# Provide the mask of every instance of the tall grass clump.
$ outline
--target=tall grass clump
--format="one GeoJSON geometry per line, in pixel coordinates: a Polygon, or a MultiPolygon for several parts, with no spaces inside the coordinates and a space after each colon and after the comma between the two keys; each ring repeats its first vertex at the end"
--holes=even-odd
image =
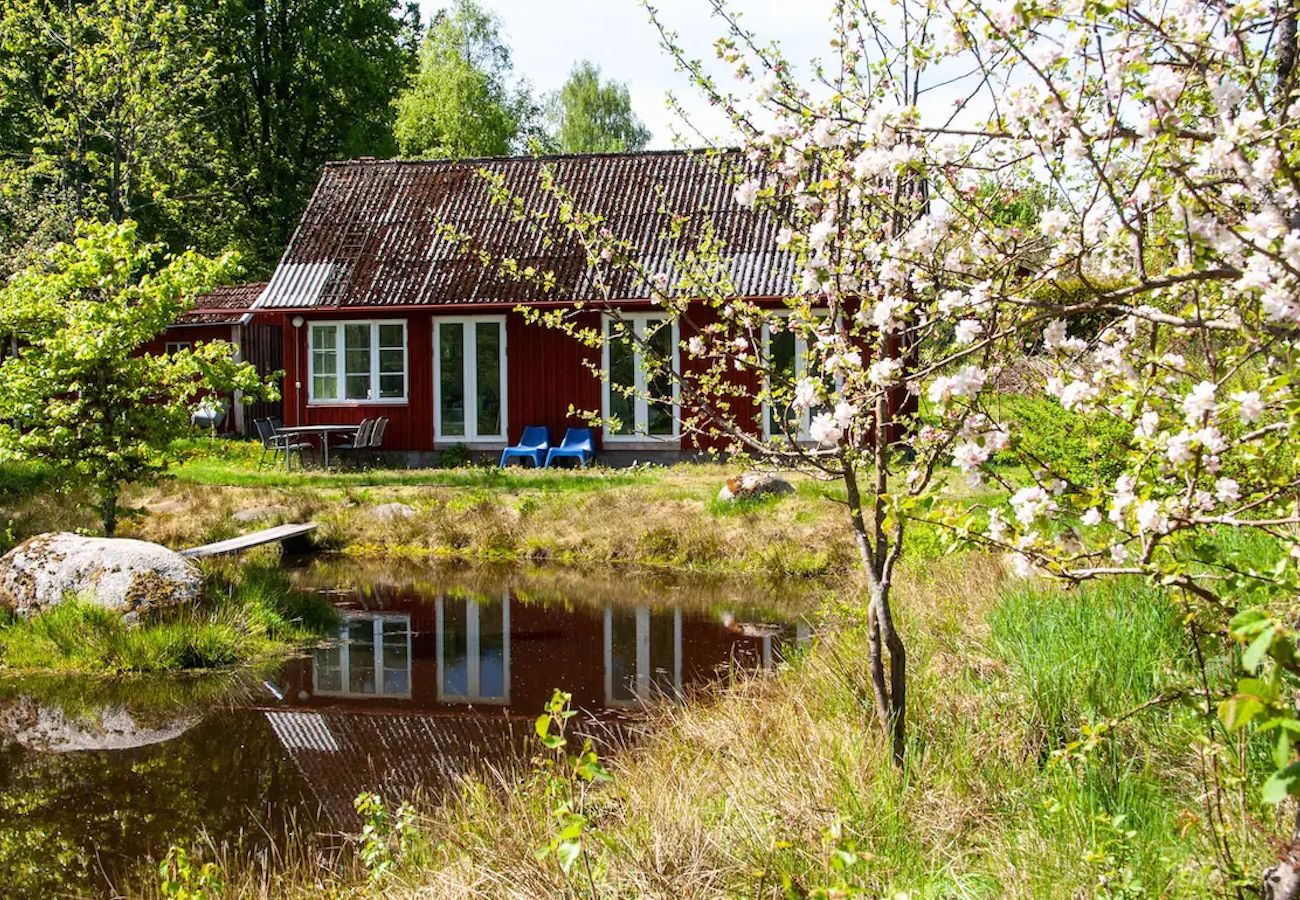
{"type": "Polygon", "coordinates": [[[1192,658],[1177,607],[1165,593],[1134,580],[1087,586],[1073,593],[1024,587],[1007,592],[989,616],[991,649],[1009,666],[1028,725],[1055,746],[1077,734],[1081,722],[1114,718],[1157,695],[1192,658]]]}
{"type": "Polygon", "coordinates": [[[197,605],[164,612],[135,626],[125,625],[119,616],[83,599],[70,599],[25,621],[10,616],[0,622],[0,669],[17,673],[48,672],[92,674],[155,673],[214,669],[257,660],[288,650],[292,645],[329,632],[337,624],[337,615],[322,596],[294,590],[286,573],[270,559],[255,559],[243,565],[229,561],[208,567],[204,594],[197,605]]]}

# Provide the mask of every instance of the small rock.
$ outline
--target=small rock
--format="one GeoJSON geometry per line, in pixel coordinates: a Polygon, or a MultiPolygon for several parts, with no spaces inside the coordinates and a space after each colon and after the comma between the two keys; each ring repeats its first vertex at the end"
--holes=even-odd
{"type": "Polygon", "coordinates": [[[793,486],[782,477],[770,473],[750,472],[728,479],[718,495],[718,500],[726,502],[767,495],[782,495],[795,492],[793,486]]]}
{"type": "Polygon", "coordinates": [[[160,499],[145,504],[145,508],[152,513],[164,513],[169,514],[182,512],[187,508],[185,503],[178,499],[160,499]]]}
{"type": "Polygon", "coordinates": [[[231,515],[234,521],[245,524],[275,518],[287,517],[290,513],[289,507],[281,505],[267,505],[240,510],[231,515]]]}
{"type": "Polygon", "coordinates": [[[377,521],[389,522],[400,519],[411,519],[415,514],[415,510],[408,505],[402,503],[395,502],[378,505],[372,509],[372,514],[377,521]]]}
{"type": "Polygon", "coordinates": [[[50,533],[31,538],[0,558],[0,609],[7,609],[26,619],[74,597],[120,614],[125,622],[132,624],[153,611],[198,601],[202,575],[192,562],[166,547],[144,541],[85,537],[69,533],[50,533]]]}

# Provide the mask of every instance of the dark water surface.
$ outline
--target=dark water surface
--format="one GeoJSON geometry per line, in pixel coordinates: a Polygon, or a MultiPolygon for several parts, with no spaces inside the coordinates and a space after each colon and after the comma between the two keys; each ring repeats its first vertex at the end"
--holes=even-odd
{"type": "Polygon", "coordinates": [[[768,667],[808,634],[806,626],[794,623],[788,596],[755,596],[752,590],[636,581],[543,580],[514,573],[368,570],[355,564],[316,564],[298,574],[303,587],[326,591],[345,616],[338,640],[266,672],[126,683],[47,680],[0,684],[0,897],[111,896],[174,843],[191,844],[201,835],[256,853],[292,834],[325,842],[360,828],[352,802],[362,791],[375,791],[392,803],[417,795],[429,803],[461,776],[491,767],[509,772],[533,754],[532,724],[555,687],[572,693],[582,730],[613,748],[646,704],[681,698],[730,674],[768,667]],[[783,619],[760,610],[785,608],[783,619]]]}

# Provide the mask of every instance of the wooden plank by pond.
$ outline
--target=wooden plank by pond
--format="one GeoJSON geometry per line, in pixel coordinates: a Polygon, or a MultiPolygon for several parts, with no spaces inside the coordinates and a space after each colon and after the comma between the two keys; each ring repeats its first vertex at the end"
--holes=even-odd
{"type": "Polygon", "coordinates": [[[317,524],[313,522],[294,524],[286,524],[221,541],[181,551],[182,556],[194,559],[241,552],[255,547],[274,542],[288,543],[293,542],[300,542],[317,529],[317,524]]]}

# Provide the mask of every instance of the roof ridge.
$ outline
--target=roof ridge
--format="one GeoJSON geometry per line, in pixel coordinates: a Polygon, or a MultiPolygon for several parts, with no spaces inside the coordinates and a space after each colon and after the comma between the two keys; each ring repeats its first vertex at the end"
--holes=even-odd
{"type": "Polygon", "coordinates": [[[424,157],[402,157],[386,158],[364,157],[326,161],[323,165],[328,168],[368,165],[381,166],[451,166],[498,162],[538,162],[568,160],[625,158],[632,159],[654,157],[704,155],[712,153],[723,154],[734,154],[740,152],[738,148],[731,147],[723,148],[699,147],[625,151],[607,151],[526,155],[504,155],[450,158],[424,157]]]}

